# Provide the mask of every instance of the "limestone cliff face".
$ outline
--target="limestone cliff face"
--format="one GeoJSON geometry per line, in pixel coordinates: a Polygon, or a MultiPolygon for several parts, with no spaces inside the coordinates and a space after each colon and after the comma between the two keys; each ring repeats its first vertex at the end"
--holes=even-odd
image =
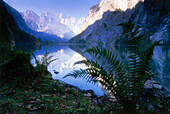
{"type": "Polygon", "coordinates": [[[89,14],[85,21],[83,25],[82,30],[85,30],[88,26],[92,24],[96,21],[101,19],[102,18],[104,13],[108,11],[113,11],[120,10],[124,11],[128,9],[129,8],[131,9],[132,8],[140,1],[144,1],[142,0],[101,0],[100,4],[94,5],[96,6],[91,7],[89,14]]]}
{"type": "Polygon", "coordinates": [[[137,0],[101,0],[100,4],[93,6],[90,10],[89,15],[86,20],[84,24],[84,28],[83,32],[72,39],[69,41],[74,42],[80,42],[85,41],[91,43],[107,43],[112,44],[120,38],[121,32],[122,29],[118,26],[117,25],[123,22],[127,22],[130,21],[136,25],[134,26],[139,26],[143,27],[146,33],[151,40],[160,39],[165,39],[166,44],[170,45],[170,39],[168,33],[170,25],[169,10],[168,11],[169,1],[167,0],[137,0]]]}

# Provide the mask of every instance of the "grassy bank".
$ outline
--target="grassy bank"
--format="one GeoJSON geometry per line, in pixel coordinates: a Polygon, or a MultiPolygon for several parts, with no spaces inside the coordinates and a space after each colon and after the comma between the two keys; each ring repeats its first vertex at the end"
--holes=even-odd
{"type": "Polygon", "coordinates": [[[101,108],[101,107],[96,104],[92,103],[91,100],[74,88],[67,88],[60,82],[52,79],[51,76],[42,76],[41,78],[31,81],[33,82],[29,85],[23,85],[22,87],[18,87],[13,83],[8,84],[1,86],[0,91],[0,112],[3,113],[26,113],[30,112],[37,113],[75,113],[80,112],[84,113],[87,112],[91,113],[108,112],[107,105],[101,108]]]}

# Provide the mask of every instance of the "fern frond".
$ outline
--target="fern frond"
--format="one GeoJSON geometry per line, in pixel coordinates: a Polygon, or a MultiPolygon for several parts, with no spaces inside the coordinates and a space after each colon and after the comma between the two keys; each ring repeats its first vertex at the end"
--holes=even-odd
{"type": "Polygon", "coordinates": [[[153,44],[146,48],[146,50],[140,55],[140,59],[138,63],[139,63],[138,66],[139,69],[138,69],[141,74],[142,72],[143,76],[147,76],[145,77],[141,80],[145,81],[151,77],[152,75],[153,77],[153,73],[151,72],[151,68],[150,63],[152,59],[153,51],[155,47],[160,45],[161,40],[159,41],[155,41],[153,44]]]}
{"type": "Polygon", "coordinates": [[[95,83],[93,84],[97,83],[98,79],[97,75],[95,75],[97,70],[95,68],[91,69],[93,68],[89,69],[87,69],[81,70],[83,69],[77,70],[75,70],[63,77],[64,78],[71,77],[69,76],[76,78],[81,78],[85,80],[90,83],[95,83]]]}
{"type": "MultiPolygon", "coordinates": [[[[105,61],[108,66],[109,72],[115,73],[114,70],[116,70],[117,67],[124,67],[125,68],[125,66],[123,64],[123,62],[121,62],[117,59],[117,55],[116,55],[112,52],[108,50],[107,50],[104,48],[99,49],[98,47],[95,47],[91,48],[85,51],[84,53],[87,52],[90,54],[94,54],[94,55],[98,60],[102,60],[105,61]]],[[[121,72],[120,70],[119,72],[121,72]]]]}
{"type": "Polygon", "coordinates": [[[133,99],[137,98],[137,96],[139,96],[141,88],[142,88],[143,84],[149,77],[153,75],[151,71],[150,65],[150,61],[152,56],[153,50],[157,43],[156,43],[149,48],[146,49],[146,51],[144,51],[145,47],[145,39],[146,39],[144,34],[141,34],[141,28],[139,27],[135,27],[134,24],[128,23],[123,23],[118,25],[121,26],[123,28],[122,37],[126,42],[128,46],[127,46],[129,54],[130,54],[129,59],[130,74],[129,75],[129,90],[130,94],[132,94],[133,99]]]}
{"type": "Polygon", "coordinates": [[[59,59],[57,58],[55,59],[50,60],[47,64],[47,66],[53,62],[59,59]]]}
{"type": "Polygon", "coordinates": [[[40,64],[35,55],[32,51],[31,53],[33,56],[37,65],[40,64]]]}

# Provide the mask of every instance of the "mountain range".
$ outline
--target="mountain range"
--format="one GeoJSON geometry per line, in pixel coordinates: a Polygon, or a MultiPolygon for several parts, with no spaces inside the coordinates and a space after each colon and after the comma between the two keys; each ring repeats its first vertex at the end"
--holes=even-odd
{"type": "Polygon", "coordinates": [[[46,41],[63,42],[68,40],[72,37],[81,32],[81,28],[85,19],[83,18],[77,19],[73,17],[68,17],[62,14],[63,13],[58,14],[54,14],[47,12],[44,13],[40,15],[38,15],[32,11],[31,10],[27,10],[27,11],[22,13],[21,11],[19,14],[19,12],[10,6],[6,3],[4,3],[8,12],[8,13],[12,15],[19,28],[29,34],[41,39],[42,41],[46,41]]]}
{"type": "Polygon", "coordinates": [[[28,27],[35,31],[40,32],[42,32],[59,36],[59,37],[64,38],[70,39],[71,38],[79,33],[80,33],[83,23],[85,19],[83,18],[77,19],[73,17],[69,17],[64,15],[65,14],[59,13],[61,14],[55,14],[48,12],[43,13],[39,15],[34,12],[30,10],[25,11],[27,12],[21,12],[21,14],[26,23],[28,27]]]}
{"type": "Polygon", "coordinates": [[[86,19],[82,18],[81,19],[77,19],[73,17],[68,17],[62,14],[63,13],[57,14],[53,14],[48,12],[38,15],[32,11],[29,10],[25,12],[20,13],[13,8],[6,4],[6,9],[10,15],[12,15],[15,21],[19,28],[29,34],[39,38],[43,41],[50,41],[61,42],[65,41],[69,39],[70,42],[79,42],[83,43],[86,42],[95,44],[99,43],[108,44],[114,44],[120,40],[121,34],[122,29],[117,25],[124,22],[129,22],[134,23],[136,27],[139,26],[142,28],[144,28],[146,37],[153,41],[162,39],[164,43],[170,45],[169,30],[170,26],[169,11],[169,6],[168,8],[170,2],[167,0],[109,0],[101,0],[101,2],[90,9],[88,17],[86,19]],[[72,36],[76,35],[75,37],[72,36]],[[69,38],[73,37],[72,39],[69,38]]]}
{"type": "Polygon", "coordinates": [[[46,33],[42,32],[35,31],[28,27],[26,23],[25,22],[25,21],[19,12],[7,4],[5,3],[7,11],[12,15],[15,21],[21,30],[22,30],[29,34],[41,39],[43,41],[50,41],[59,42],[63,42],[67,40],[64,38],[60,38],[59,36],[46,33]]]}

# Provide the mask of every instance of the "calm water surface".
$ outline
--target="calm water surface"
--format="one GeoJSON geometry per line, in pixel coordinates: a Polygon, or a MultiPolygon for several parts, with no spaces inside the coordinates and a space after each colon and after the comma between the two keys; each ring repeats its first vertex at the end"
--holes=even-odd
{"type": "MultiPolygon", "coordinates": [[[[91,89],[92,90],[99,96],[104,94],[104,92],[99,85],[95,85],[91,83],[87,83],[84,79],[80,78],[76,78],[76,79],[72,77],[64,78],[63,77],[69,73],[76,69],[83,69],[86,67],[83,65],[79,65],[73,66],[75,62],[88,58],[88,59],[92,59],[94,60],[96,59],[92,56],[88,54],[81,55],[82,52],[89,48],[90,47],[82,46],[69,46],[71,47],[65,46],[52,46],[48,47],[43,47],[39,50],[37,50],[34,52],[35,56],[40,60],[45,53],[46,48],[47,49],[53,57],[53,59],[57,58],[59,59],[51,63],[48,67],[48,69],[52,74],[53,79],[57,79],[61,81],[63,81],[69,84],[79,87],[80,89],[87,90],[91,89]],[[59,72],[59,74],[55,74],[54,71],[54,70],[59,72]]],[[[155,76],[154,78],[169,89],[170,89],[170,47],[157,47],[154,52],[153,59],[152,67],[155,74],[155,76]]],[[[113,51],[117,54],[119,59],[122,60],[126,59],[127,55],[127,53],[123,48],[118,48],[118,49],[114,47],[105,47],[108,49],[113,51]]],[[[35,62],[33,58],[32,61],[33,64],[35,62]]]]}
{"type": "MultiPolygon", "coordinates": [[[[46,48],[50,53],[50,57],[52,54],[53,58],[53,59],[57,58],[59,59],[51,63],[48,67],[48,69],[52,74],[53,79],[57,79],[61,81],[63,81],[69,84],[79,87],[81,89],[86,90],[90,90],[90,89],[94,91],[96,95],[98,95],[99,96],[104,94],[104,92],[100,87],[99,85],[95,85],[91,83],[87,83],[84,79],[80,78],[76,78],[76,79],[72,77],[64,78],[63,77],[69,73],[76,69],[83,69],[86,67],[83,65],[79,65],[73,66],[75,62],[85,59],[83,56],[78,53],[74,51],[70,48],[66,46],[53,46],[49,47],[46,47],[48,48],[43,47],[39,50],[36,50],[34,53],[35,55],[39,60],[45,53],[46,48]],[[59,72],[59,74],[55,74],[54,71],[54,70],[59,72]]],[[[33,58],[32,63],[35,63],[35,61],[33,58]]]]}

